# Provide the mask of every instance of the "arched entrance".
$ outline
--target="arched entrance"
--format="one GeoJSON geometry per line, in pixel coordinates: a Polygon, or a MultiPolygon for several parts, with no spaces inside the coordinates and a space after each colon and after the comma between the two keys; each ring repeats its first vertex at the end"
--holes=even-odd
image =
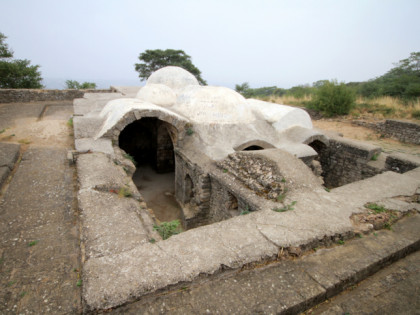
{"type": "Polygon", "coordinates": [[[167,123],[156,118],[145,117],[126,126],[121,132],[119,136],[119,144],[120,148],[133,157],[139,166],[149,165],[159,173],[173,172],[175,165],[173,145],[170,133],[171,126],[167,123]]]}
{"type": "Polygon", "coordinates": [[[175,168],[174,147],[172,139],[176,133],[176,129],[170,124],[155,117],[145,117],[128,124],[121,132],[118,139],[120,148],[133,157],[136,162],[136,171],[133,176],[133,181],[146,202],[148,207],[152,209],[157,219],[161,221],[170,221],[182,218],[181,209],[175,198],[175,168]]]}

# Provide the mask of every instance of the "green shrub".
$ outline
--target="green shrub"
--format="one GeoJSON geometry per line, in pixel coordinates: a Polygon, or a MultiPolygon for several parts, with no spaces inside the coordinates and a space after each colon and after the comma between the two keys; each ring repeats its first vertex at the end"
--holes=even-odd
{"type": "Polygon", "coordinates": [[[158,225],[154,225],[154,230],[155,230],[159,233],[163,240],[167,239],[173,235],[179,234],[182,230],[179,220],[175,220],[167,222],[162,222],[158,225]]]}
{"type": "Polygon", "coordinates": [[[420,110],[413,110],[411,114],[412,116],[412,118],[417,119],[419,119],[420,121],[420,110]]]}
{"type": "Polygon", "coordinates": [[[355,95],[353,91],[343,83],[338,83],[334,80],[326,82],[317,90],[310,107],[316,110],[321,112],[325,115],[330,117],[340,115],[347,115],[350,111],[354,105],[355,101],[355,95]]]}

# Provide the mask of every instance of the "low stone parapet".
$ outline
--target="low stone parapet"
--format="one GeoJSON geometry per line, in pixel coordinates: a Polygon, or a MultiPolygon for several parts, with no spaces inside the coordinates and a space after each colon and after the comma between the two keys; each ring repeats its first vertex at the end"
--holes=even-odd
{"type": "Polygon", "coordinates": [[[84,90],[78,90],[72,89],[66,90],[50,89],[52,90],[42,89],[0,89],[0,103],[10,103],[46,101],[51,101],[72,100],[78,98],[82,98],[85,93],[109,93],[112,91],[109,89],[104,89],[98,90],[94,89],[84,90]]]}

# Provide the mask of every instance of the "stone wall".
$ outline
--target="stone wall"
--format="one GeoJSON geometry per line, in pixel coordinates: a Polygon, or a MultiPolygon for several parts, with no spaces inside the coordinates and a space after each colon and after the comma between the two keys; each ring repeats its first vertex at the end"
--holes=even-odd
{"type": "Polygon", "coordinates": [[[236,154],[231,154],[225,159],[217,163],[218,167],[222,169],[225,172],[229,172],[240,182],[248,188],[255,192],[258,196],[262,196],[270,200],[276,201],[278,197],[285,193],[285,180],[276,167],[275,163],[261,157],[254,156],[252,153],[238,152],[236,154]]]}
{"type": "Polygon", "coordinates": [[[105,93],[112,91],[109,89],[95,90],[97,89],[83,90],[56,90],[34,89],[0,89],[0,103],[17,103],[43,101],[53,101],[72,100],[76,98],[82,98],[85,93],[105,93]]]}
{"type": "Polygon", "coordinates": [[[184,221],[185,228],[189,229],[195,227],[208,224],[208,215],[210,204],[210,199],[211,189],[210,178],[208,174],[196,164],[192,162],[184,155],[176,151],[175,154],[175,192],[177,201],[180,203],[183,209],[184,221]]]}
{"type": "Polygon", "coordinates": [[[360,120],[352,121],[352,124],[372,129],[379,133],[385,137],[393,138],[402,142],[417,144],[420,144],[420,124],[413,122],[398,120],[389,120],[378,122],[368,122],[360,120]]]}
{"type": "Polygon", "coordinates": [[[420,124],[415,123],[411,122],[396,120],[386,120],[384,125],[384,129],[383,133],[385,137],[395,138],[396,139],[403,142],[416,144],[420,144],[420,124]]]}
{"type": "Polygon", "coordinates": [[[388,171],[389,170],[400,173],[404,173],[414,169],[418,167],[420,167],[420,157],[412,156],[400,153],[394,153],[392,154],[386,158],[386,162],[385,167],[388,171]]]}
{"type": "Polygon", "coordinates": [[[337,139],[330,139],[329,146],[324,148],[319,152],[318,152],[323,171],[322,175],[323,175],[325,186],[331,188],[337,187],[373,176],[382,172],[384,170],[373,167],[367,164],[372,160],[374,155],[380,154],[381,148],[346,139],[335,138],[337,139]]]}

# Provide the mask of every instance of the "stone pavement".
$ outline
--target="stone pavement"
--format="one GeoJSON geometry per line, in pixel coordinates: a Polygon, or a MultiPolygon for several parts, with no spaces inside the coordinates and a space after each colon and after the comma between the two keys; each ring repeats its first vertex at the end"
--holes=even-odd
{"type": "MultiPolygon", "coordinates": [[[[393,226],[392,231],[382,230],[366,236],[349,241],[344,244],[325,249],[319,249],[298,259],[290,259],[267,265],[257,265],[255,269],[249,270],[245,269],[217,276],[210,280],[205,278],[193,284],[186,283],[171,291],[151,296],[131,305],[127,305],[113,311],[112,314],[296,314],[304,311],[331,297],[345,289],[352,286],[383,267],[413,251],[420,249],[420,215],[417,214],[402,220],[393,226]]],[[[416,294],[419,287],[418,276],[410,278],[414,283],[409,285],[401,297],[406,297],[407,293],[416,294]]],[[[415,304],[406,306],[406,314],[415,313],[415,304]]],[[[363,308],[367,313],[378,308],[376,305],[367,305],[363,308]]],[[[406,266],[413,275],[419,266],[413,266],[407,262],[406,266]]],[[[354,301],[350,314],[357,314],[357,305],[354,301]]],[[[415,263],[419,261],[418,253],[414,259],[407,260],[415,263]]],[[[373,286],[380,286],[380,281],[376,280],[373,286]]],[[[344,314],[345,312],[334,312],[330,314],[344,314]]],[[[399,296],[400,292],[396,289],[395,294],[399,296]]],[[[385,310],[384,314],[393,314],[385,310]]],[[[389,285],[388,290],[394,287],[389,285]]],[[[343,310],[348,311],[344,306],[343,310]]]]}
{"type": "MultiPolygon", "coordinates": [[[[184,282],[158,288],[147,288],[150,293],[143,296],[134,294],[127,302],[134,301],[108,311],[117,314],[202,313],[239,314],[262,313],[297,313],[308,309],[360,281],[390,263],[419,248],[420,222],[419,214],[413,214],[395,224],[391,230],[382,230],[342,243],[342,239],[330,239],[323,242],[330,248],[311,250],[310,241],[303,256],[299,248],[289,248],[285,256],[275,238],[274,229],[263,222],[259,216],[270,214],[270,218],[275,218],[271,212],[239,217],[234,224],[243,224],[249,218],[255,218],[264,228],[262,234],[248,225],[233,234],[249,242],[256,238],[274,249],[279,261],[252,260],[242,268],[216,264],[222,257],[202,253],[212,246],[216,233],[222,233],[232,224],[222,223],[217,227],[204,228],[213,233],[211,237],[190,231],[164,242],[149,243],[148,238],[152,231],[145,233],[129,228],[126,232],[128,242],[121,242],[121,248],[114,248],[119,232],[110,227],[112,212],[100,220],[104,225],[93,233],[103,233],[101,239],[90,238],[90,255],[106,263],[108,250],[120,252],[114,256],[122,259],[121,264],[95,270],[108,281],[106,289],[118,295],[118,274],[136,267],[146,278],[127,277],[128,282],[151,280],[154,272],[160,283],[167,283],[164,272],[168,266],[180,264],[174,258],[177,252],[187,257],[195,252],[185,252],[186,247],[194,245],[200,256],[189,261],[197,275],[184,282]],[[132,253],[136,239],[140,242],[150,263],[146,266],[140,261],[124,261],[124,255],[132,253]],[[206,259],[211,268],[215,267],[213,274],[200,273],[200,267],[197,263],[206,259]],[[162,257],[156,254],[163,248],[173,254],[162,257]],[[175,240],[183,238],[186,242],[177,244],[175,240]],[[247,233],[254,230],[259,233],[247,233]]],[[[82,312],[81,275],[78,223],[80,218],[76,204],[74,167],[67,164],[66,153],[72,147],[59,139],[44,140],[40,146],[34,139],[32,143],[21,144],[22,159],[15,167],[11,181],[7,183],[0,198],[0,231],[1,235],[0,256],[0,314],[77,314],[82,312]]],[[[373,180],[349,186],[348,193],[339,189],[323,195],[335,205],[341,200],[351,206],[358,207],[367,200],[388,198],[408,191],[414,193],[420,173],[416,170],[406,175],[387,173],[373,180]]],[[[45,119],[52,119],[65,126],[72,109],[66,105],[50,116],[42,113],[45,107],[39,104],[26,105],[33,116],[24,115],[42,124],[45,119]]],[[[20,117],[14,106],[0,104],[0,112],[11,119],[0,120],[0,125],[13,131],[13,121],[20,117]],[[15,114],[7,114],[9,110],[15,114]]],[[[238,258],[253,257],[254,253],[265,249],[250,245],[236,250],[233,242],[224,244],[238,258]]],[[[83,194],[105,195],[102,187],[88,177],[81,181],[85,188],[83,194]]],[[[118,199],[117,195],[109,195],[110,201],[123,200],[132,211],[126,213],[127,227],[134,223],[130,216],[139,210],[134,206],[135,198],[118,199]]],[[[104,154],[83,154],[80,159],[94,159],[91,165],[97,167],[95,161],[107,166],[115,164],[104,159],[104,154]]],[[[400,286],[390,286],[392,293],[404,300],[408,296],[400,286]]],[[[309,234],[310,229],[300,230],[291,225],[288,236],[309,234]]],[[[301,210],[280,218],[302,218],[306,203],[302,202],[301,210]]],[[[418,278],[410,277],[412,284],[401,285],[414,295],[418,278]]],[[[104,185],[112,175],[119,180],[119,171],[108,168],[109,177],[102,178],[104,185]]],[[[411,302],[412,308],[403,310],[408,314],[416,312],[416,304],[411,302]]],[[[334,309],[347,311],[342,301],[334,309]]],[[[103,209],[108,205],[102,197],[97,202],[105,202],[103,209]]],[[[383,280],[373,280],[374,285],[383,280]]],[[[317,229],[330,228],[326,225],[317,229]]],[[[182,271],[188,271],[184,265],[182,271]]]]}
{"type": "MultiPolygon", "coordinates": [[[[67,160],[67,151],[71,148],[52,142],[48,145],[40,145],[36,141],[22,145],[22,156],[15,166],[16,170],[10,183],[5,183],[0,200],[0,314],[76,314],[81,312],[80,288],[77,284],[80,277],[78,230],[78,220],[74,195],[75,191],[74,168],[69,166],[67,160]]],[[[15,126],[15,119],[21,117],[17,110],[21,104],[0,104],[0,112],[5,113],[9,120],[0,119],[9,134],[20,134],[15,130],[23,126],[15,126]]],[[[27,117],[35,126],[44,109],[43,104],[27,104],[21,107],[21,115],[27,117]]],[[[54,122],[68,130],[67,137],[70,131],[66,124],[72,112],[72,107],[67,105],[60,109],[62,118],[54,122]]],[[[0,143],[1,155],[10,152],[15,162],[18,145],[10,143],[0,143]],[[14,149],[9,151],[5,147],[14,149]]],[[[44,119],[53,119],[53,116],[46,115],[44,119]]]]}
{"type": "Polygon", "coordinates": [[[418,251],[387,267],[363,281],[358,285],[352,286],[341,294],[334,298],[308,311],[307,314],[353,314],[420,314],[420,252],[418,251]]]}

